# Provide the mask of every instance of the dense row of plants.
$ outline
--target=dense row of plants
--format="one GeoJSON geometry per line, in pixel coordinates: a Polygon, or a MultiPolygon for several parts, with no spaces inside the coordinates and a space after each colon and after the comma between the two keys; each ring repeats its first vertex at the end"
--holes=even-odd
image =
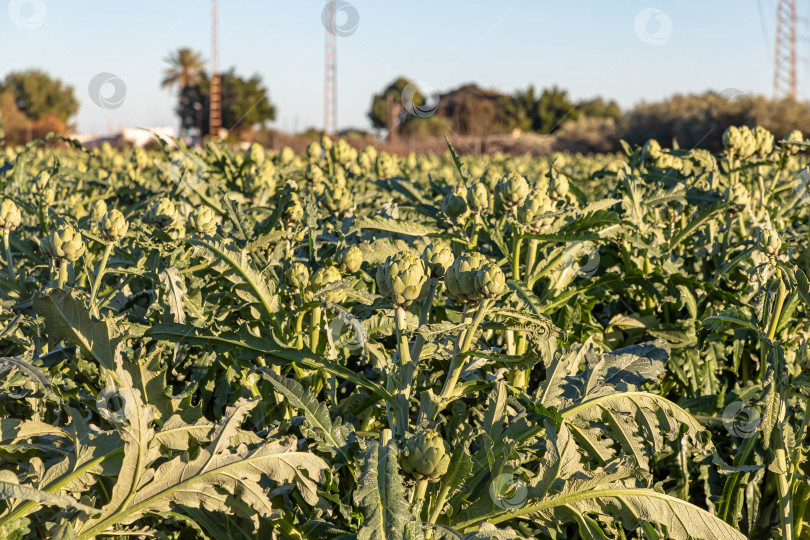
{"type": "Polygon", "coordinates": [[[764,129],[729,128],[722,152],[666,150],[653,140],[619,155],[467,158],[456,154],[398,157],[325,139],[302,155],[252,146],[243,153],[212,143],[204,151],[164,148],[163,152],[92,150],[52,137],[0,154],[0,221],[5,247],[0,275],[0,538],[86,539],[95,537],[224,538],[810,538],[808,471],[808,315],[810,308],[806,142],[797,131],[778,141],[764,129]]]}

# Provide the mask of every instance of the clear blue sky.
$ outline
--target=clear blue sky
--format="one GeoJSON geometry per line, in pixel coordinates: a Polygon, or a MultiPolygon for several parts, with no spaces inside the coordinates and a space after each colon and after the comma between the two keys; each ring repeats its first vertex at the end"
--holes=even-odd
{"type": "MultiPolygon", "coordinates": [[[[575,100],[599,95],[616,100],[624,107],[677,93],[734,88],[753,93],[771,93],[776,0],[683,0],[679,1],[631,0],[350,0],[360,18],[355,34],[338,39],[339,127],[370,127],[365,115],[372,95],[399,74],[425,81],[443,91],[473,81],[488,88],[510,93],[531,83],[540,88],[556,84],[568,89],[575,100]],[[643,26],[641,38],[635,27],[640,12],[651,7],[665,12],[643,26]]],[[[76,119],[80,132],[105,132],[110,118],[116,127],[175,126],[174,94],[159,88],[166,53],[179,47],[190,46],[210,58],[210,0],[1,0],[9,9],[0,10],[0,78],[10,71],[38,67],[72,85],[82,105],[76,119]],[[125,81],[127,92],[123,105],[114,111],[100,108],[89,99],[88,84],[98,72],[111,72],[125,81]],[[9,12],[19,5],[22,19],[36,28],[21,28],[9,12]]],[[[322,0],[220,0],[221,68],[235,67],[240,75],[261,74],[279,113],[275,126],[289,131],[322,124],[324,29],[321,22],[322,0]]],[[[799,63],[800,99],[810,98],[810,80],[806,63],[799,63]]],[[[800,52],[810,59],[810,47],[805,42],[800,52]]]]}

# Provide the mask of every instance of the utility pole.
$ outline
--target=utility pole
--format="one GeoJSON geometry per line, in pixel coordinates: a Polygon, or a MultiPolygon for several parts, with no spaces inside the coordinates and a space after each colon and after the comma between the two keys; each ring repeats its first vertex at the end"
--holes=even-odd
{"type": "Polygon", "coordinates": [[[219,52],[218,39],[218,0],[213,0],[212,19],[212,57],[210,93],[209,128],[209,135],[214,139],[218,138],[222,127],[221,108],[221,81],[219,69],[219,61],[218,56],[219,52]]]}
{"type": "Polygon", "coordinates": [[[325,61],[324,84],[324,134],[331,137],[335,135],[337,131],[337,102],[338,98],[337,81],[337,36],[335,30],[336,0],[327,0],[327,20],[325,38],[325,61]]]}
{"type": "Polygon", "coordinates": [[[775,49],[775,59],[773,89],[773,95],[774,99],[789,97],[796,99],[797,95],[797,82],[796,65],[797,61],[796,46],[796,24],[797,20],[796,9],[796,0],[778,0],[777,11],[777,23],[775,49]]]}

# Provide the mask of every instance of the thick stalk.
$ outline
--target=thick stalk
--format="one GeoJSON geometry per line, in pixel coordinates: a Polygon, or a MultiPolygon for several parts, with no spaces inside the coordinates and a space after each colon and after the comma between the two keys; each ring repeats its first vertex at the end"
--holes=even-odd
{"type": "Polygon", "coordinates": [[[464,334],[463,340],[451,363],[443,388],[439,397],[440,401],[446,400],[454,391],[466,360],[465,354],[470,348],[475,332],[482,321],[489,307],[491,300],[482,300],[474,316],[470,326],[464,334]]]}
{"type": "Polygon", "coordinates": [[[318,344],[320,333],[320,326],[322,314],[322,306],[317,306],[311,310],[310,333],[310,348],[312,352],[317,353],[318,344]]]}
{"type": "Polygon", "coordinates": [[[784,438],[780,431],[778,439],[778,445],[774,450],[775,458],[778,468],[783,472],[776,475],[776,481],[779,498],[779,512],[782,537],[785,540],[794,540],[792,493],[790,488],[789,475],[789,471],[784,443],[784,438]]]}
{"type": "Polygon", "coordinates": [[[59,261],[58,278],[58,289],[64,289],[67,281],[68,275],[68,261],[62,257],[59,261]]]}
{"type": "Polygon", "coordinates": [[[12,253],[10,247],[10,231],[4,229],[3,234],[3,240],[4,244],[6,261],[8,270],[9,276],[12,281],[16,281],[16,277],[14,269],[13,258],[12,253]]]}
{"type": "MultiPolygon", "coordinates": [[[[438,279],[430,278],[429,281],[427,293],[421,308],[419,320],[419,326],[421,327],[428,324],[433,305],[433,301],[438,284],[438,279]]],[[[422,349],[425,343],[425,339],[423,335],[417,333],[411,352],[411,357],[415,363],[418,363],[422,349]]]]}
{"type": "Polygon", "coordinates": [[[89,304],[91,313],[95,313],[95,300],[103,278],[108,260],[113,248],[113,243],[109,242],[106,246],[101,260],[97,269],[91,291],[91,294],[89,304]]]}
{"type": "Polygon", "coordinates": [[[525,276],[524,278],[526,286],[530,286],[530,278],[533,272],[537,257],[537,253],[539,245],[539,241],[535,239],[531,239],[529,242],[525,272],[525,276]]]}
{"type": "Polygon", "coordinates": [[[441,513],[442,509],[444,506],[448,497],[450,488],[450,484],[448,483],[442,487],[439,493],[434,507],[430,514],[428,522],[434,524],[441,513]]]}
{"type": "Polygon", "coordinates": [[[520,236],[519,231],[515,230],[515,235],[513,239],[512,252],[512,277],[516,282],[520,282],[520,260],[522,240],[520,236]]]}
{"type": "Polygon", "coordinates": [[[428,479],[422,479],[418,481],[417,486],[415,493],[415,496],[412,502],[415,507],[419,508],[424,500],[426,491],[428,486],[428,479]]]}
{"type": "Polygon", "coordinates": [[[775,303],[773,312],[771,314],[771,318],[768,333],[768,338],[773,339],[777,330],[787,292],[784,282],[781,275],[781,270],[777,268],[776,276],[779,281],[776,303],[775,303]]]}
{"type": "Polygon", "coordinates": [[[295,344],[295,348],[300,350],[303,349],[303,321],[305,313],[306,312],[302,311],[297,314],[295,325],[295,332],[297,336],[295,344]]]}
{"type": "Polygon", "coordinates": [[[400,372],[399,391],[406,399],[410,398],[411,385],[415,367],[411,359],[410,348],[408,339],[405,333],[406,327],[406,314],[405,309],[401,306],[395,306],[395,317],[398,351],[400,362],[400,372]]]}

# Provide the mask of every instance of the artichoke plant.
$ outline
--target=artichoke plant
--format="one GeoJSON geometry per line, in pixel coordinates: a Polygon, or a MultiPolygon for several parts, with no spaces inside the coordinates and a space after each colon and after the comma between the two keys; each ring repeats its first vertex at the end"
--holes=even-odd
{"type": "Polygon", "coordinates": [[[353,245],[340,251],[336,258],[336,262],[341,273],[346,274],[354,274],[361,268],[363,261],[363,252],[358,246],[353,245]]]}
{"type": "Polygon", "coordinates": [[[475,303],[480,300],[480,294],[477,289],[475,283],[478,270],[488,263],[485,256],[477,252],[470,253],[465,253],[458,257],[446,272],[444,280],[448,296],[459,303],[466,304],[475,303]]]}
{"type": "Polygon", "coordinates": [[[529,228],[530,232],[539,232],[546,223],[540,221],[539,217],[552,210],[551,203],[547,194],[540,189],[533,189],[522,205],[517,209],[517,218],[519,223],[524,226],[529,228]]]}
{"type": "Polygon", "coordinates": [[[422,253],[421,257],[426,263],[430,276],[437,279],[443,277],[449,267],[453,264],[454,256],[450,246],[441,240],[437,240],[426,246],[422,253]]]}
{"type": "Polygon", "coordinates": [[[465,192],[460,188],[458,188],[449,194],[445,198],[442,204],[442,210],[445,215],[452,220],[459,222],[464,221],[464,220],[469,212],[465,192]]]}
{"type": "Polygon", "coordinates": [[[217,216],[213,209],[207,206],[203,206],[197,208],[188,215],[188,224],[189,228],[201,236],[212,235],[217,231],[217,216]]]}
{"type": "Polygon", "coordinates": [[[416,434],[407,441],[401,464],[404,470],[418,480],[427,480],[431,482],[436,482],[447,472],[450,462],[450,447],[435,430],[427,429],[416,434]]]}
{"type": "Polygon", "coordinates": [[[530,191],[529,186],[525,178],[517,173],[511,172],[505,176],[497,183],[495,191],[495,199],[498,206],[508,212],[518,207],[524,202],[530,191]]]}
{"type": "MultiPolygon", "coordinates": [[[[341,276],[337,267],[333,266],[327,266],[319,269],[312,277],[309,286],[311,293],[317,293],[331,284],[341,281],[341,276]]],[[[341,291],[332,291],[324,295],[324,300],[331,303],[340,303],[345,297],[345,293],[341,291]]]]}
{"type": "Polygon", "coordinates": [[[309,269],[304,263],[296,262],[285,268],[284,277],[287,286],[296,291],[301,291],[305,289],[309,286],[310,280],[309,269]]]}
{"type": "Polygon", "coordinates": [[[9,199],[5,199],[0,206],[0,228],[4,231],[10,231],[15,229],[20,225],[22,218],[21,213],[13,200],[9,199]]]}
{"type": "Polygon", "coordinates": [[[485,299],[492,299],[501,295],[506,289],[505,276],[502,270],[496,264],[488,263],[479,268],[476,274],[474,283],[476,291],[485,299]]]}
{"type": "Polygon", "coordinates": [[[426,292],[426,288],[428,277],[427,266],[424,260],[417,258],[412,252],[402,252],[395,255],[388,256],[385,262],[377,268],[376,282],[381,295],[391,300],[396,306],[405,307],[422,298],[426,292]]]}
{"type": "Polygon", "coordinates": [[[466,201],[469,208],[473,213],[482,214],[487,212],[489,205],[489,193],[485,185],[479,181],[475,183],[471,184],[467,191],[466,201]]]}
{"type": "Polygon", "coordinates": [[[569,182],[567,177],[561,173],[557,173],[552,170],[549,174],[549,196],[552,200],[556,201],[564,199],[567,195],[569,190],[569,182]]]}
{"type": "Polygon", "coordinates": [[[175,223],[177,216],[177,210],[173,202],[169,199],[165,197],[153,203],[144,216],[143,220],[161,230],[169,228],[175,223]]]}
{"type": "Polygon", "coordinates": [[[724,199],[733,205],[743,207],[748,205],[750,200],[750,195],[746,186],[741,183],[735,183],[728,187],[723,194],[724,199]]]}
{"type": "Polygon", "coordinates": [[[112,209],[102,217],[99,227],[100,233],[104,240],[110,243],[116,243],[126,236],[129,228],[129,224],[124,215],[118,209],[112,209]]]}
{"type": "Polygon", "coordinates": [[[351,193],[345,187],[337,186],[331,186],[324,190],[323,196],[321,200],[324,206],[333,213],[338,214],[342,214],[351,208],[353,204],[353,199],[351,193]]]}
{"type": "Polygon", "coordinates": [[[69,225],[65,225],[52,231],[42,239],[40,247],[43,254],[54,260],[64,260],[68,262],[73,262],[79,259],[85,253],[85,245],[81,234],[69,225]]]}
{"type": "Polygon", "coordinates": [[[777,231],[770,229],[762,229],[758,231],[756,243],[756,248],[770,258],[774,258],[778,253],[782,243],[777,231]]]}

